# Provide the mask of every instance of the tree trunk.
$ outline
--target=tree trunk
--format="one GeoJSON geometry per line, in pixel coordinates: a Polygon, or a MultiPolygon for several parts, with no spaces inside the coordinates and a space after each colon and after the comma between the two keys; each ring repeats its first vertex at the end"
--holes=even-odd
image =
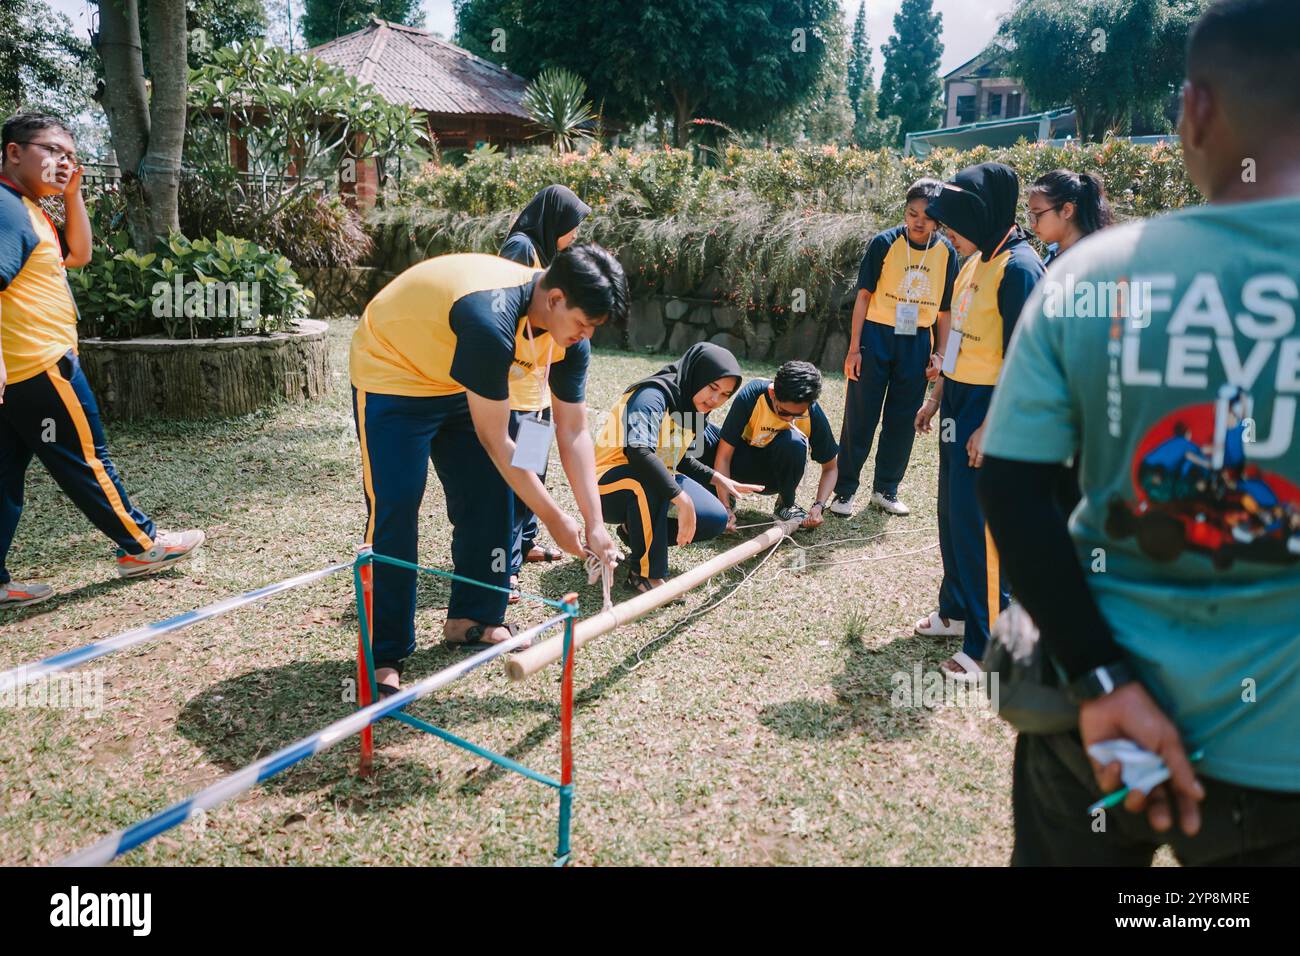
{"type": "Polygon", "coordinates": [[[105,419],[116,421],[231,418],[277,402],[309,402],[324,396],[329,391],[327,323],[303,319],[294,333],[209,340],[140,339],[121,341],[86,339],[80,343],[79,356],[105,419]]]}
{"type": "Polygon", "coordinates": [[[686,91],[679,89],[674,89],[672,93],[675,107],[674,130],[674,145],[678,148],[685,148],[686,142],[687,126],[691,118],[691,110],[686,91]]]}
{"type": "Polygon", "coordinates": [[[100,26],[99,48],[105,75],[104,104],[112,143],[120,165],[132,243],[139,251],[149,250],[155,239],[178,227],[178,194],[181,153],[185,128],[188,76],[185,8],[183,0],[150,0],[148,5],[152,93],[146,90],[140,37],[138,0],[99,0],[100,26]]]}
{"type": "Polygon", "coordinates": [[[127,221],[133,245],[138,249],[148,249],[152,236],[146,188],[139,175],[149,141],[149,116],[140,40],[137,0],[102,0],[99,4],[100,26],[98,46],[104,69],[105,84],[102,102],[109,125],[111,142],[119,164],[126,203],[127,221]]]}
{"type": "Polygon", "coordinates": [[[186,13],[184,0],[148,0],[152,93],[150,103],[150,131],[145,159],[146,187],[149,198],[150,223],[153,237],[162,237],[179,228],[178,207],[181,156],[186,125],[186,104],[188,84],[186,13]]]}

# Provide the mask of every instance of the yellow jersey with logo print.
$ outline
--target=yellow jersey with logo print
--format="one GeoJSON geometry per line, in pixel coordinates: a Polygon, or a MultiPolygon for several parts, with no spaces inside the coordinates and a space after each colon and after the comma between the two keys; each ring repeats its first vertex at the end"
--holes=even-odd
{"type": "Polygon", "coordinates": [[[902,301],[918,305],[918,328],[929,328],[936,322],[938,313],[949,311],[957,270],[957,255],[949,240],[936,232],[927,247],[916,246],[908,237],[906,225],[901,225],[877,234],[870,242],[860,265],[857,288],[872,294],[866,318],[870,321],[894,327],[896,306],[902,301]]]}
{"type": "MultiPolygon", "coordinates": [[[[533,363],[523,361],[518,358],[511,370],[510,391],[511,409],[515,411],[535,412],[550,406],[549,396],[533,363]]],[[[543,269],[535,249],[527,236],[517,233],[508,238],[498,254],[502,257],[537,270],[543,269]]],[[[528,354],[530,350],[526,348],[517,349],[517,356],[528,354]]]]}
{"type": "Polygon", "coordinates": [[[656,456],[671,473],[675,471],[694,443],[695,432],[682,417],[668,410],[666,397],[660,389],[653,386],[645,386],[621,396],[612,408],[596,438],[596,472],[598,478],[613,467],[629,464],[626,446],[650,447],[656,449],[656,456]]]}
{"type": "Polygon", "coordinates": [[[720,430],[720,437],[734,447],[743,443],[757,448],[766,447],[782,432],[793,428],[804,436],[809,445],[812,460],[823,465],[838,455],[838,446],[826,415],[817,402],[812,403],[806,413],[792,420],[782,419],[776,413],[771,403],[770,380],[756,378],[746,383],[736,394],[720,430]]]}
{"type": "Polygon", "coordinates": [[[511,398],[510,382],[532,374],[541,393],[540,372],[550,362],[549,386],[562,402],[583,402],[590,351],[587,340],[565,349],[544,332],[534,331],[531,343],[524,325],[533,290],[543,273],[492,255],[461,254],[436,257],[413,266],[396,277],[368,304],[352,341],[349,366],[353,386],[365,392],[427,398],[472,392],[497,402],[511,398]]]}
{"type": "Polygon", "coordinates": [[[1017,234],[996,256],[986,262],[978,252],[969,258],[963,266],[954,285],[952,312],[952,330],[961,332],[960,345],[953,371],[945,374],[947,378],[967,384],[991,386],[997,384],[1006,350],[1013,330],[1025,303],[1044,272],[1041,260],[1027,240],[1017,234]]]}
{"type": "Polygon", "coordinates": [[[57,363],[70,350],[76,352],[78,312],[66,276],[62,248],[57,232],[41,207],[23,194],[8,180],[0,178],[0,347],[10,384],[16,384],[40,374],[57,363]]]}

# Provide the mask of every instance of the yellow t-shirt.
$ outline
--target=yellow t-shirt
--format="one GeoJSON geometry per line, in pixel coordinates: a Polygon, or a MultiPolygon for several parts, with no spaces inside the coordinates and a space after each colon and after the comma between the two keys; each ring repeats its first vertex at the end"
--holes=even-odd
{"type": "Polygon", "coordinates": [[[657,456],[671,472],[675,472],[678,464],[691,448],[695,433],[680,416],[667,408],[666,395],[656,386],[646,386],[629,393],[624,393],[612,408],[596,438],[596,472],[598,479],[615,466],[628,464],[625,448],[629,444],[648,447],[654,442],[657,456]]]}
{"type": "Polygon", "coordinates": [[[879,233],[871,241],[860,265],[857,288],[872,293],[866,317],[868,321],[893,327],[896,323],[895,309],[901,301],[918,305],[918,328],[925,329],[934,325],[940,312],[948,311],[956,273],[957,253],[945,237],[935,234],[928,248],[918,250],[908,239],[906,225],[901,225],[879,233]]]}
{"type": "Polygon", "coordinates": [[[957,278],[953,292],[952,329],[961,331],[960,349],[953,371],[946,377],[965,384],[996,385],[1001,371],[1005,347],[1026,300],[1043,274],[1043,263],[1027,241],[1017,238],[987,263],[978,252],[968,259],[957,278]]]}
{"type": "Polygon", "coordinates": [[[68,283],[58,236],[42,208],[22,194],[6,180],[0,180],[0,344],[9,383],[15,384],[40,374],[57,363],[69,350],[76,351],[78,312],[68,283]]]}
{"type": "Polygon", "coordinates": [[[452,395],[469,390],[495,401],[514,397],[510,383],[532,377],[541,391],[534,369],[545,368],[548,356],[551,364],[550,387],[563,402],[583,402],[589,347],[585,340],[567,349],[557,344],[546,332],[534,332],[531,344],[524,328],[529,301],[540,272],[498,257],[478,254],[456,254],[429,259],[402,272],[371,300],[353,337],[350,354],[350,378],[357,389],[374,393],[421,397],[452,395]]]}

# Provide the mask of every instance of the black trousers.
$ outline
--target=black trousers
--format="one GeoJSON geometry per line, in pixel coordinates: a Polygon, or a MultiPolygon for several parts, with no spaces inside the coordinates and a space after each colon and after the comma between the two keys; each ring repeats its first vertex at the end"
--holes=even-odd
{"type": "Polygon", "coordinates": [[[1203,825],[1195,838],[1184,835],[1176,820],[1170,830],[1160,834],[1148,825],[1146,814],[1131,814],[1121,806],[1105,810],[1102,819],[1087,812],[1087,807],[1102,797],[1078,734],[1038,735],[1021,733],[1017,738],[1013,778],[1013,806],[1015,841],[1011,862],[1015,866],[1069,865],[1150,866],[1157,848],[1168,843],[1182,865],[1300,865],[1300,792],[1264,791],[1201,777],[1206,795],[1200,806],[1203,825]]]}

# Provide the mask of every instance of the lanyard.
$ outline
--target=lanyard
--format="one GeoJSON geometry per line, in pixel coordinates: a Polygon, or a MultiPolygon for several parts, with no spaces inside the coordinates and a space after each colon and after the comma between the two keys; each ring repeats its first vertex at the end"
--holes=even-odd
{"type": "MultiPolygon", "coordinates": [[[[532,354],[533,370],[530,374],[538,374],[540,364],[537,353],[537,348],[530,322],[526,314],[523,321],[532,354]]],[[[549,385],[549,373],[551,368],[552,350],[548,347],[546,368],[540,381],[542,404],[545,408],[549,385]]],[[[536,414],[540,421],[541,415],[540,409],[536,414]]]]}

